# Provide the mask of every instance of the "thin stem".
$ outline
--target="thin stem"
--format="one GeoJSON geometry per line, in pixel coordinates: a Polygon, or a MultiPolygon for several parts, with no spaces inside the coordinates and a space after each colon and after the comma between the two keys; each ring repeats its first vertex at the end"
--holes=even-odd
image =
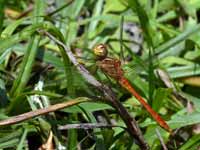
{"type": "Polygon", "coordinates": [[[159,139],[161,144],[163,148],[163,150],[168,150],[168,149],[164,142],[163,138],[162,138],[158,129],[156,129],[156,134],[158,138],[159,139]]]}
{"type": "Polygon", "coordinates": [[[86,129],[101,128],[108,128],[119,127],[125,129],[127,129],[122,126],[114,125],[102,123],[82,123],[78,124],[70,124],[59,126],[58,129],[61,130],[76,129],[86,129]]]}
{"type": "Polygon", "coordinates": [[[122,14],[120,24],[120,49],[122,60],[125,61],[123,47],[123,27],[124,21],[124,17],[122,14]]]}

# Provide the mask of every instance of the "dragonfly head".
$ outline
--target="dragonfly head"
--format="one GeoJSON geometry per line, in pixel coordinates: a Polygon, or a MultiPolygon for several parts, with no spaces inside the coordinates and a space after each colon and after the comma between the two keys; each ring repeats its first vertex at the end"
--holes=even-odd
{"type": "Polygon", "coordinates": [[[98,59],[103,59],[107,57],[107,53],[108,53],[106,45],[102,44],[97,44],[99,45],[96,45],[93,49],[94,54],[96,55],[98,59]]]}

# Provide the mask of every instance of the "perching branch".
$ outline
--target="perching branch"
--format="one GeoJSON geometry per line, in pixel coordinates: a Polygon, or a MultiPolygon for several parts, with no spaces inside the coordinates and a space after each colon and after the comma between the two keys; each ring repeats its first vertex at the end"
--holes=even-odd
{"type": "Polygon", "coordinates": [[[65,44],[58,40],[51,34],[48,32],[44,31],[45,34],[52,40],[63,48],[68,56],[71,62],[75,65],[77,69],[86,80],[87,82],[95,87],[101,91],[104,95],[108,103],[112,105],[117,111],[125,123],[127,127],[129,134],[136,139],[141,149],[145,150],[149,149],[149,147],[147,143],[145,141],[141,131],[136,121],[128,112],[125,108],[117,99],[114,92],[107,86],[101,83],[94,78],[84,66],[78,63],[78,62],[69,48],[65,44]]]}

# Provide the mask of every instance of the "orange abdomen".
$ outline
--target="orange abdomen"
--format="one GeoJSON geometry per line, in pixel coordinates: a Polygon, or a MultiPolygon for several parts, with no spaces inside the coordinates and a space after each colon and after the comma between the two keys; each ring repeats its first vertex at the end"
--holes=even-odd
{"type": "Polygon", "coordinates": [[[129,81],[126,78],[122,77],[121,79],[120,77],[119,83],[133,95],[135,96],[137,100],[141,103],[152,116],[156,121],[159,125],[168,131],[171,132],[171,130],[167,123],[162,119],[158,113],[154,111],[146,101],[139,95],[131,85],[129,81]]]}

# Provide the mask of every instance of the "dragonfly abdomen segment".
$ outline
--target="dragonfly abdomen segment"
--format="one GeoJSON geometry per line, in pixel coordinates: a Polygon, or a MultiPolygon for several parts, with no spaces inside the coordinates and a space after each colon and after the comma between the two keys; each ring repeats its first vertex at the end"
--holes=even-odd
{"type": "Polygon", "coordinates": [[[126,78],[122,77],[121,77],[119,81],[119,82],[121,85],[122,86],[129,91],[132,95],[136,97],[136,98],[146,109],[157,122],[159,125],[168,131],[172,131],[171,130],[167,123],[161,118],[159,114],[152,109],[148,104],[135,90],[131,85],[129,81],[126,78]]]}

